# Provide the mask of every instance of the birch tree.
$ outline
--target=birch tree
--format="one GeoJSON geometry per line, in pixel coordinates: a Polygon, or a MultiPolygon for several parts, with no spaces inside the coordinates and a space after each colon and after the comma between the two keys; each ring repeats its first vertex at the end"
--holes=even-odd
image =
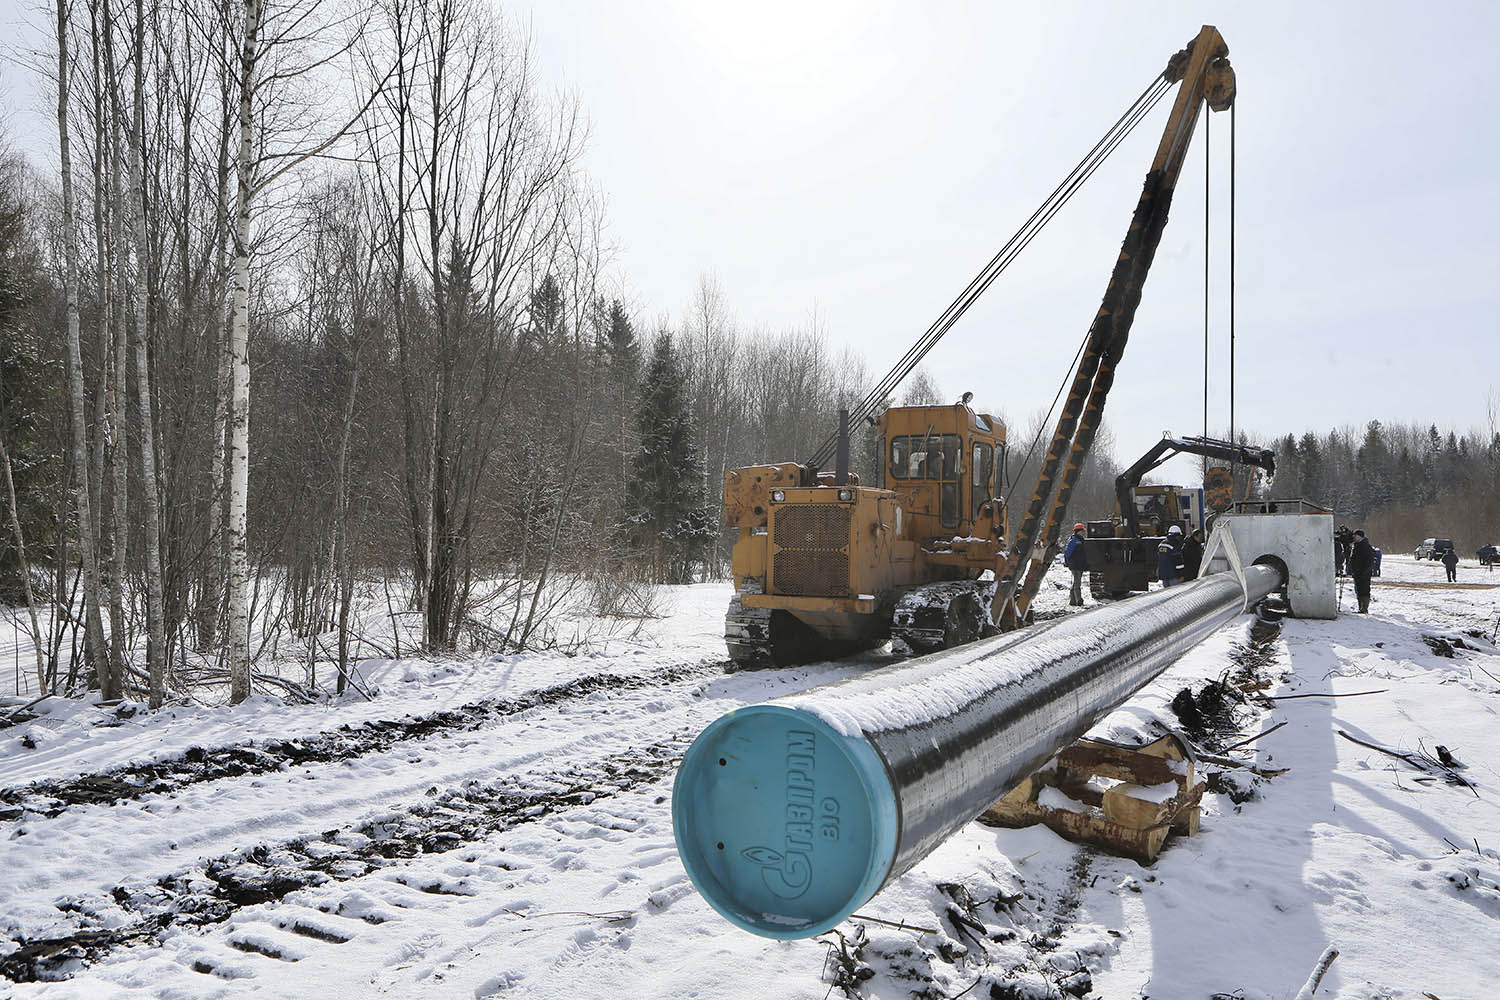
{"type": "Polygon", "coordinates": [[[250,388],[249,347],[252,222],[256,197],[306,162],[324,154],[364,117],[389,79],[390,69],[369,84],[367,96],[348,118],[331,125],[322,111],[328,95],[314,91],[320,75],[359,43],[365,21],[341,22],[345,37],[336,37],[336,26],[327,23],[329,5],[312,0],[296,0],[270,8],[264,0],[244,0],[238,64],[238,147],[234,162],[236,193],[233,234],[232,303],[229,344],[228,470],[226,536],[230,553],[228,579],[228,652],[232,704],[245,700],[250,690],[249,608],[250,580],[247,533],[250,444],[250,388]],[[257,133],[277,110],[281,113],[278,149],[269,149],[267,130],[257,133]],[[261,73],[269,62],[275,72],[261,73]]]}
{"type": "Polygon", "coordinates": [[[90,487],[90,469],[85,412],[84,376],[80,339],[79,288],[79,267],[75,225],[76,215],[70,139],[69,110],[72,73],[69,45],[71,6],[69,0],[56,0],[56,37],[58,49],[57,112],[62,198],[61,222],[64,294],[66,301],[66,346],[69,383],[74,505],[76,511],[83,590],[85,627],[85,654],[91,665],[103,697],[107,700],[120,697],[122,680],[111,668],[106,651],[99,601],[99,575],[90,487]]]}
{"type": "MultiPolygon", "coordinates": [[[[116,119],[121,126],[126,147],[129,189],[124,209],[130,220],[132,277],[131,284],[132,324],[131,344],[135,362],[135,387],[139,420],[138,430],[147,604],[147,643],[149,707],[157,709],[164,703],[167,648],[165,629],[161,553],[161,520],[148,346],[150,334],[148,307],[148,246],[144,186],[146,19],[143,0],[135,0],[129,51],[133,74],[130,104],[127,112],[116,67],[112,38],[104,46],[106,70],[108,74],[116,119]]],[[[106,28],[111,20],[109,3],[105,0],[104,17],[106,28]]],[[[117,363],[117,375],[123,375],[124,363],[117,363]]],[[[123,383],[116,392],[125,392],[123,383]]]]}

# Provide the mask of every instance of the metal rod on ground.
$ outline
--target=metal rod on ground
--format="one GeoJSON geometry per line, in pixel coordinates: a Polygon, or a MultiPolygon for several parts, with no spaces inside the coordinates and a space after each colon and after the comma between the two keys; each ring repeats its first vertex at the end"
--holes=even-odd
{"type": "Polygon", "coordinates": [[[824,932],[839,923],[1157,676],[1189,649],[1284,583],[1277,569],[1255,564],[1241,578],[1226,572],[999,637],[956,648],[773,702],[736,709],[708,726],[685,754],[674,786],[672,812],[678,852],[697,888],[718,912],[742,928],[772,938],[804,938],[824,932]]]}

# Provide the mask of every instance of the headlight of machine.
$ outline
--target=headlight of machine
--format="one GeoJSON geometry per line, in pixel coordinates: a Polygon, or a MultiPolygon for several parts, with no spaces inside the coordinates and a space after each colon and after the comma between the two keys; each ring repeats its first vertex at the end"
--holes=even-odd
{"type": "Polygon", "coordinates": [[[838,493],[838,500],[844,502],[848,502],[853,500],[853,492],[849,489],[840,489],[838,493]]]}
{"type": "Polygon", "coordinates": [[[770,495],[772,502],[780,503],[785,501],[785,491],[777,489],[778,490],[772,490],[770,495]]]}

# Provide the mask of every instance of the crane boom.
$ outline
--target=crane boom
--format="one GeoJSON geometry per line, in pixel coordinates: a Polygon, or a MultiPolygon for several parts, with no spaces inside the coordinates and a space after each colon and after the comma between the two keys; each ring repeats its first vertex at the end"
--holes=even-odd
{"type": "Polygon", "coordinates": [[[1166,435],[1129,468],[1116,477],[1115,486],[1118,507],[1125,526],[1124,536],[1133,538],[1140,534],[1139,515],[1131,495],[1144,476],[1176,454],[1186,453],[1238,464],[1261,468],[1269,477],[1275,474],[1274,452],[1267,449],[1215,439],[1196,436],[1177,438],[1166,435]]]}
{"type": "Polygon", "coordinates": [[[1170,59],[1163,77],[1181,85],[1088,339],[1049,448],[993,600],[991,617],[1003,628],[1014,628],[1025,616],[1056,546],[1065,510],[1093,442],[1117,366],[1123,354],[1146,278],[1168,217],[1172,196],[1203,104],[1218,112],[1231,106],[1235,96],[1235,75],[1228,59],[1227,45],[1215,27],[1205,25],[1195,39],[1170,59]]]}

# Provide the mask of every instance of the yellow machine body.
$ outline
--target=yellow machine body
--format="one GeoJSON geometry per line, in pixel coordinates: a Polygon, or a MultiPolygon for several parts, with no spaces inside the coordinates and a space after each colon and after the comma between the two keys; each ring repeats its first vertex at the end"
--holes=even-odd
{"type": "MultiPolygon", "coordinates": [[[[852,476],[841,486],[835,473],[818,473],[794,462],[734,469],[726,474],[724,497],[725,522],[739,530],[731,559],[739,606],[747,620],[766,622],[765,650],[778,645],[777,660],[790,661],[825,650],[827,644],[869,646],[890,636],[892,617],[899,599],[913,588],[941,581],[977,580],[985,570],[995,571],[1005,558],[1004,507],[1000,498],[1006,451],[1005,428],[995,418],[958,405],[891,407],[877,420],[877,482],[863,486],[852,476]],[[772,629],[768,611],[796,620],[772,629]]],[[[734,653],[735,605],[725,632],[734,653]]]]}

